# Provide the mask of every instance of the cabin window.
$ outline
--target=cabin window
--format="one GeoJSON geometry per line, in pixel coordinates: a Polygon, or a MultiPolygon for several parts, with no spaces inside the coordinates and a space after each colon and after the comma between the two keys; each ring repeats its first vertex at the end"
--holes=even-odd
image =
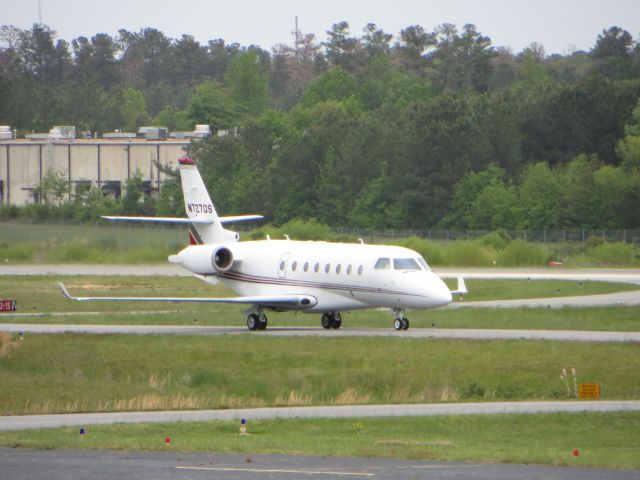
{"type": "Polygon", "coordinates": [[[350,275],[351,275],[352,271],[352,265],[348,265],[347,270],[347,274],[350,275]]]}
{"type": "Polygon", "coordinates": [[[319,272],[320,267],[319,263],[316,263],[314,267],[314,272],[317,273],[319,272]]]}
{"type": "Polygon", "coordinates": [[[359,266],[357,271],[358,275],[362,275],[363,271],[363,266],[361,265],[359,266]]]}
{"type": "Polygon", "coordinates": [[[330,265],[328,262],[325,266],[325,273],[329,273],[330,271],[330,265]]]}
{"type": "Polygon", "coordinates": [[[399,270],[420,270],[420,266],[416,260],[412,258],[394,258],[393,262],[394,266],[394,269],[399,270]]]}
{"type": "Polygon", "coordinates": [[[376,263],[375,265],[375,269],[390,269],[391,267],[390,259],[388,258],[379,258],[376,263]]]}
{"type": "Polygon", "coordinates": [[[424,270],[429,271],[430,269],[430,268],[427,263],[423,257],[419,257],[417,260],[424,270]]]}
{"type": "Polygon", "coordinates": [[[340,274],[341,270],[341,266],[339,263],[336,267],[336,274],[340,274]]]}
{"type": "Polygon", "coordinates": [[[285,267],[286,264],[284,260],[280,262],[280,271],[284,271],[285,267]]]}
{"type": "Polygon", "coordinates": [[[303,267],[304,272],[307,272],[309,268],[309,263],[307,262],[306,261],[303,267]]]}
{"type": "Polygon", "coordinates": [[[297,261],[294,261],[291,267],[293,269],[291,270],[295,272],[297,268],[297,261]]]}

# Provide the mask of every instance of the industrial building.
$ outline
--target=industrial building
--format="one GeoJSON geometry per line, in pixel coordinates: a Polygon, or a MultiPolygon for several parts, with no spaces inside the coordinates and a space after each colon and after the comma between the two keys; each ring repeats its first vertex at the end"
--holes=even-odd
{"type": "Polygon", "coordinates": [[[145,192],[150,194],[159,191],[165,175],[157,169],[157,164],[175,166],[176,159],[184,155],[192,138],[200,138],[208,135],[208,128],[199,127],[195,132],[179,132],[166,138],[166,133],[162,129],[146,127],[142,135],[117,132],[106,134],[101,138],[75,138],[75,129],[71,130],[66,127],[54,127],[49,134],[32,134],[23,139],[0,137],[0,205],[22,205],[42,202],[40,196],[42,179],[50,170],[69,179],[69,191],[76,191],[79,186],[88,187],[95,186],[107,194],[120,197],[126,180],[138,173],[142,178],[145,192]]]}

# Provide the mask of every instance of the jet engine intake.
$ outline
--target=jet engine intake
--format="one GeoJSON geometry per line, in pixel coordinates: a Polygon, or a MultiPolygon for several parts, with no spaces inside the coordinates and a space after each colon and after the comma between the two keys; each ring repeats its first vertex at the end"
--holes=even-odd
{"type": "Polygon", "coordinates": [[[222,246],[214,250],[211,257],[211,263],[217,272],[224,272],[229,270],[233,264],[234,258],[232,251],[228,247],[222,246]]]}
{"type": "Polygon", "coordinates": [[[222,245],[193,245],[183,249],[179,254],[168,257],[170,262],[180,264],[185,268],[194,273],[202,275],[213,275],[227,271],[238,261],[229,247],[222,245]]]}

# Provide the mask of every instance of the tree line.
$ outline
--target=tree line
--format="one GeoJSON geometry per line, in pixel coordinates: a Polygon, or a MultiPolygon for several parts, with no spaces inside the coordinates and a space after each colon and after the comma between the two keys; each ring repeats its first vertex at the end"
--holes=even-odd
{"type": "MultiPolygon", "coordinates": [[[[213,130],[239,127],[240,135],[197,142],[191,147],[221,212],[262,212],[276,225],[297,218],[312,218],[332,226],[347,225],[365,228],[630,228],[637,227],[640,214],[640,46],[629,33],[615,26],[602,31],[590,50],[548,56],[536,42],[518,53],[496,46],[473,25],[441,25],[430,31],[418,25],[408,26],[395,37],[370,23],[357,35],[352,34],[348,22],[338,22],[327,31],[324,42],[300,33],[296,46],[276,45],[270,51],[212,40],[203,45],[187,34],[175,40],[150,27],[133,33],[122,29],[115,38],[104,34],[64,41],[48,26],[35,25],[29,30],[0,26],[0,121],[21,131],[44,130],[55,124],[71,124],[90,131],[133,130],[145,123],[160,124],[174,130],[190,130],[198,123],[210,124],[213,130]]],[[[126,209],[181,213],[180,188],[171,178],[157,201],[133,202],[126,209]]]]}

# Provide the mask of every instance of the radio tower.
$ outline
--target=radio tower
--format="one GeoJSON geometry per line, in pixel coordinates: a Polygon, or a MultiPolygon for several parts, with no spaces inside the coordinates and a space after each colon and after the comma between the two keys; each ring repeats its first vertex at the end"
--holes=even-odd
{"type": "Polygon", "coordinates": [[[298,26],[298,17],[296,14],[295,19],[294,31],[291,32],[294,37],[294,49],[296,57],[300,56],[299,55],[300,33],[298,26]]]}

